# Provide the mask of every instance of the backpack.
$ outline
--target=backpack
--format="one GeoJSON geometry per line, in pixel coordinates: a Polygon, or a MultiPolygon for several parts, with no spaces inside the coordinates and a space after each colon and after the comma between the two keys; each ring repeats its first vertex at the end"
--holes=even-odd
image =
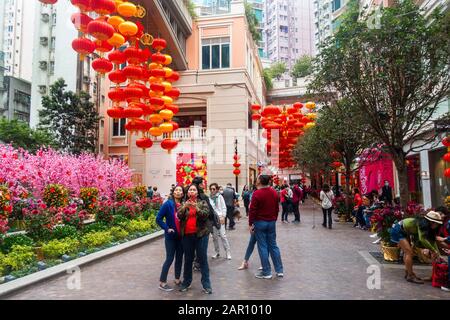
{"type": "Polygon", "coordinates": [[[202,200],[206,201],[207,204],[209,209],[209,220],[211,221],[212,225],[218,229],[220,229],[221,225],[220,223],[220,219],[217,213],[216,213],[209,200],[209,198],[206,194],[202,193],[200,197],[202,200]]]}

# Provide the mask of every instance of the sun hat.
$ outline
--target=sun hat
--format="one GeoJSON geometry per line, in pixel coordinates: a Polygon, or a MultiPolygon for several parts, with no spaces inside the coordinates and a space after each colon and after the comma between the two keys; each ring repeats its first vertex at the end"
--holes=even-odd
{"type": "Polygon", "coordinates": [[[430,220],[428,221],[434,222],[439,224],[443,224],[443,222],[440,214],[434,211],[430,211],[425,215],[425,219],[430,220]]]}

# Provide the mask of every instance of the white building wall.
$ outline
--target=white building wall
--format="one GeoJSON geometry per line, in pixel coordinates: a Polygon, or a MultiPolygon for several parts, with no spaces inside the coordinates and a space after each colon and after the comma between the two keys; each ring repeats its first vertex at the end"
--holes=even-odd
{"type": "Polygon", "coordinates": [[[33,43],[33,51],[31,108],[30,125],[33,127],[37,126],[39,122],[38,112],[41,108],[41,101],[44,94],[40,92],[40,86],[45,86],[47,94],[50,86],[59,78],[63,78],[66,82],[67,86],[66,90],[76,91],[77,69],[77,54],[72,48],[71,43],[78,35],[76,30],[70,22],[70,16],[78,10],[67,1],[59,1],[55,6],[47,6],[40,4],[36,6],[35,13],[35,21],[34,28],[36,30],[33,43]],[[41,44],[41,37],[48,38],[48,44],[45,46],[41,44]],[[47,69],[43,70],[40,66],[41,62],[47,62],[47,69]],[[45,22],[42,18],[45,14],[49,15],[49,21],[45,22]],[[53,50],[52,38],[55,38],[53,50]],[[54,71],[52,68],[54,62],[54,71]]]}

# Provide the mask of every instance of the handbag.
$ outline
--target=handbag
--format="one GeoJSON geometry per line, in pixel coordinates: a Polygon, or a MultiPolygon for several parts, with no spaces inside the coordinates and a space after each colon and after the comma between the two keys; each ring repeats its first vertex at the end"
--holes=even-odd
{"type": "Polygon", "coordinates": [[[448,284],[448,266],[446,263],[438,262],[433,262],[432,281],[432,286],[435,287],[446,287],[448,284]]]}

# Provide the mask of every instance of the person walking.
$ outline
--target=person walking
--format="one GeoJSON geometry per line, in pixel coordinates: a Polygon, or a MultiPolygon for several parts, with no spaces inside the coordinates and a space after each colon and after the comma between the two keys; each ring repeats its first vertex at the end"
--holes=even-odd
{"type": "Polygon", "coordinates": [[[301,188],[300,188],[298,183],[296,184],[295,184],[292,191],[293,191],[293,199],[292,197],[294,216],[295,216],[294,223],[300,223],[300,213],[299,209],[300,201],[302,200],[303,196],[303,194],[301,188]]]}
{"type": "Polygon", "coordinates": [[[197,257],[200,264],[201,277],[201,281],[204,293],[211,294],[212,290],[209,274],[209,268],[207,258],[207,253],[209,233],[207,223],[209,216],[209,208],[207,203],[199,198],[199,189],[197,185],[193,184],[188,187],[187,199],[180,207],[178,211],[178,217],[180,220],[180,227],[182,238],[182,243],[185,256],[183,279],[180,290],[181,292],[185,292],[190,288],[192,281],[192,276],[194,256],[197,252],[197,257]]]}
{"type": "Polygon", "coordinates": [[[242,196],[244,204],[244,205],[246,212],[246,216],[248,217],[251,192],[252,192],[246,184],[243,190],[243,194],[242,196]]]}
{"type": "Polygon", "coordinates": [[[280,220],[284,223],[289,223],[288,219],[289,207],[289,188],[287,185],[283,185],[281,190],[280,193],[280,197],[282,209],[282,220],[280,220]]]}
{"type": "Polygon", "coordinates": [[[257,180],[257,184],[258,190],[253,194],[249,210],[249,229],[250,233],[255,233],[256,240],[263,270],[255,275],[256,278],[264,279],[268,279],[272,278],[271,266],[269,260],[269,253],[273,263],[277,277],[283,277],[283,267],[280,250],[277,245],[276,238],[276,221],[278,217],[279,209],[279,198],[275,190],[269,186],[270,181],[270,177],[266,175],[260,175],[257,180]]]}
{"type": "Polygon", "coordinates": [[[381,195],[380,200],[391,206],[392,206],[393,198],[393,192],[392,188],[389,184],[389,181],[385,180],[384,185],[381,190],[381,195]]]}
{"type": "Polygon", "coordinates": [[[228,228],[230,230],[234,230],[235,223],[234,218],[235,203],[237,199],[235,190],[234,189],[231,184],[229,182],[223,192],[223,198],[224,198],[227,209],[227,213],[226,217],[225,226],[227,226],[227,220],[229,220],[229,223],[228,228]]]}
{"type": "Polygon", "coordinates": [[[326,228],[328,226],[329,229],[332,229],[332,214],[334,195],[328,184],[324,184],[320,194],[321,205],[323,213],[323,221],[322,226],[326,228]],[[327,223],[328,220],[328,224],[327,223]]]}
{"type": "Polygon", "coordinates": [[[159,289],[166,291],[171,291],[174,289],[167,284],[167,278],[169,270],[175,257],[175,284],[180,286],[181,282],[180,278],[182,266],[183,252],[181,237],[180,223],[177,214],[177,210],[181,205],[182,200],[184,196],[184,188],[180,185],[173,188],[173,189],[168,200],[161,207],[156,218],[157,224],[164,230],[165,236],[166,259],[163,265],[160,277],[160,282],[159,289]]]}
{"type": "Polygon", "coordinates": [[[229,261],[231,258],[231,254],[230,245],[226,235],[225,225],[225,221],[227,210],[225,202],[222,195],[219,192],[219,187],[217,183],[210,184],[210,196],[209,200],[211,205],[215,211],[218,215],[220,220],[220,228],[213,227],[213,241],[215,250],[215,254],[211,258],[216,259],[220,257],[220,253],[219,238],[220,237],[223,246],[226,253],[226,257],[229,261]]]}

